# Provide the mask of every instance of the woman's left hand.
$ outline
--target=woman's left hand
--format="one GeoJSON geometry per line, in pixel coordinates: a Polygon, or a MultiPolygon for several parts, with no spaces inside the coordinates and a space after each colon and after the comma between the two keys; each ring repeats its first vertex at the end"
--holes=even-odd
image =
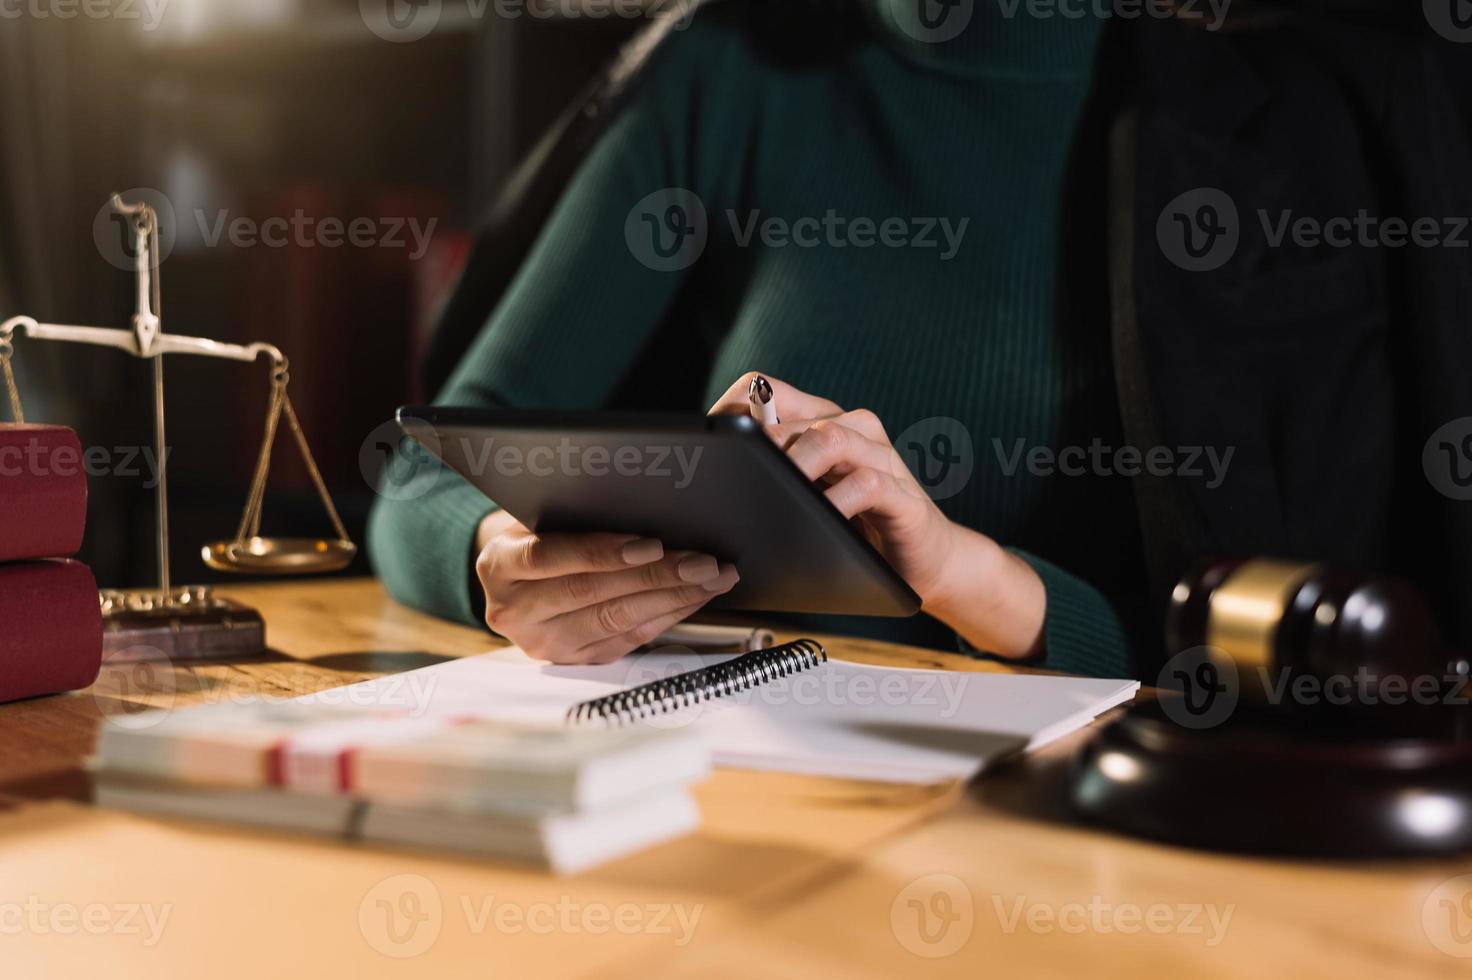
{"type": "MultiPolygon", "coordinates": [[[[1015,658],[1035,653],[1040,642],[1046,594],[1034,571],[988,537],[950,521],[918,483],[893,446],[878,416],[866,409],[848,411],[828,400],[808,394],[764,374],[772,386],[780,424],[764,427],[809,479],[823,483],[825,495],[844,516],[852,520],[922,599],[924,610],[953,626],[979,648],[1015,658]]],[[[749,412],[748,392],[755,372],[740,378],[712,407],[711,415],[749,412]]]]}

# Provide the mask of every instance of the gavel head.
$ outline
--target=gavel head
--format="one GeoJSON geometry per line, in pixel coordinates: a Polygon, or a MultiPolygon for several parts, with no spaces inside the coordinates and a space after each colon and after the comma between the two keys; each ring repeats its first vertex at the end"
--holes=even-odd
{"type": "Polygon", "coordinates": [[[1465,664],[1449,663],[1428,604],[1410,583],[1361,575],[1327,565],[1264,559],[1206,562],[1183,578],[1174,589],[1167,614],[1166,633],[1170,656],[1197,649],[1220,665],[1233,667],[1247,699],[1262,701],[1275,689],[1281,697],[1285,684],[1305,677],[1321,685],[1346,677],[1381,687],[1388,682],[1398,690],[1414,685],[1446,684],[1465,664]]]}

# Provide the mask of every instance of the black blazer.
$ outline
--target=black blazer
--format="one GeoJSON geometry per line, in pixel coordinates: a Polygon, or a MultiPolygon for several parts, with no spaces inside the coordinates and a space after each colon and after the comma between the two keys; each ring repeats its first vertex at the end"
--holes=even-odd
{"type": "MultiPolygon", "coordinates": [[[[1194,561],[1211,555],[1278,556],[1329,561],[1413,578],[1427,591],[1452,639],[1472,647],[1472,459],[1472,233],[1460,220],[1472,215],[1472,46],[1455,44],[1431,31],[1416,3],[1330,0],[1286,6],[1239,0],[1220,32],[1172,20],[1116,21],[1108,33],[1065,190],[1059,276],[1061,329],[1095,329],[1109,310],[1120,414],[1128,445],[1231,454],[1226,479],[1144,473],[1132,480],[1148,574],[1132,588],[1110,590],[1149,635],[1140,669],[1152,671],[1151,650],[1162,650],[1157,619],[1172,585],[1194,561]],[[1346,245],[1292,240],[1293,222],[1355,219],[1363,209],[1368,219],[1434,219],[1443,245],[1397,247],[1355,231],[1346,245]]],[[[522,168],[489,218],[444,312],[425,365],[425,387],[437,391],[506,288],[572,173],[641,81],[643,65],[671,33],[666,21],[648,29],[559,121],[522,168]]],[[[720,0],[747,8],[752,38],[775,58],[819,64],[860,31],[855,0],[720,0]]],[[[662,407],[629,400],[640,389],[686,405],[694,393],[638,383],[645,377],[695,377],[697,372],[665,370],[665,362],[688,365],[678,302],[616,401],[628,407],[662,407]]]]}
{"type": "Polygon", "coordinates": [[[1416,9],[1410,17],[1339,18],[1316,14],[1214,35],[1166,22],[1143,22],[1116,36],[1100,87],[1108,89],[1110,291],[1122,415],[1131,444],[1234,447],[1228,478],[1212,489],[1203,478],[1136,479],[1136,494],[1156,604],[1191,559],[1210,554],[1267,555],[1327,561],[1412,577],[1427,591],[1454,641],[1472,641],[1472,264],[1472,50],[1435,35],[1416,9]]]}

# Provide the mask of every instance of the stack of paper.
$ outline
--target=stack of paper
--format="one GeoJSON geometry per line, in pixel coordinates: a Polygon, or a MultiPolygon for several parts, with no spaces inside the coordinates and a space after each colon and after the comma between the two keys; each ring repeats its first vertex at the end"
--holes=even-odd
{"type": "Polygon", "coordinates": [[[126,727],[106,725],[99,738],[95,762],[98,803],[130,810],[233,821],[383,842],[430,846],[544,863],[561,873],[571,873],[695,829],[699,817],[687,787],[709,773],[709,752],[700,741],[686,734],[632,729],[615,733],[484,722],[463,714],[362,710],[308,699],[279,704],[221,705],[129,717],[126,727]]]}

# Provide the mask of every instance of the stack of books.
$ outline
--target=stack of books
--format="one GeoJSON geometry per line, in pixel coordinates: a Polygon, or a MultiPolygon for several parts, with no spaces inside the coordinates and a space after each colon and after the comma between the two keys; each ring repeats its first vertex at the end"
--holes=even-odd
{"type": "Polygon", "coordinates": [[[416,716],[409,712],[363,709],[302,699],[284,703],[222,704],[130,716],[127,725],[106,725],[100,733],[93,763],[97,804],[143,813],[225,821],[381,843],[428,847],[538,863],[562,874],[572,874],[694,830],[700,818],[689,787],[709,774],[711,754],[701,741],[689,733],[651,729],[583,730],[493,722],[469,716],[416,716]]]}
{"type": "Polygon", "coordinates": [[[0,703],[88,687],[97,677],[102,655],[102,623],[96,583],[87,566],[69,559],[81,546],[86,521],[87,489],[84,454],[76,434],[68,428],[46,425],[0,424],[0,703]]]}

